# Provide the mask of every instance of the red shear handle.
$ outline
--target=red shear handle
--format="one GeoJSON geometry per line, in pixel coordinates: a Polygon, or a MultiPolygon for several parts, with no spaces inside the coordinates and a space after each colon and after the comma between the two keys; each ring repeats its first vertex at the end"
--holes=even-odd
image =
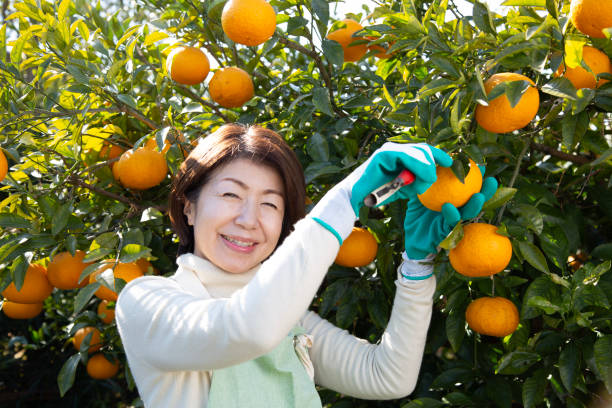
{"type": "Polygon", "coordinates": [[[395,179],[378,188],[367,196],[364,200],[364,204],[369,207],[375,206],[383,202],[396,192],[398,190],[404,186],[410,184],[415,181],[415,177],[413,173],[406,169],[404,169],[395,179]]]}

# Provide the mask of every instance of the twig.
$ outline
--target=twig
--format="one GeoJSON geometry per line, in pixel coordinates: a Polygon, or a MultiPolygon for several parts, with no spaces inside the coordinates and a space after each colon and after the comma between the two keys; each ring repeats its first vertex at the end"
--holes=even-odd
{"type": "Polygon", "coordinates": [[[537,150],[548,154],[554,157],[581,165],[588,164],[591,160],[587,156],[581,155],[575,155],[563,152],[542,144],[531,142],[531,147],[537,150]]]}

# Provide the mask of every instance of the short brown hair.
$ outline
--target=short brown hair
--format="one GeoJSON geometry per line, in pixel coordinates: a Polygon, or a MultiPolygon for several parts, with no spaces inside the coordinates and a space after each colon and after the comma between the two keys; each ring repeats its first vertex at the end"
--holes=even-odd
{"type": "Polygon", "coordinates": [[[179,238],[178,255],[194,251],[194,236],[193,227],[188,224],[184,211],[184,205],[188,201],[196,203],[201,189],[209,180],[213,170],[235,159],[244,158],[267,165],[276,170],[282,179],[284,190],[285,211],[278,246],[291,231],[294,223],[305,216],[305,184],[303,170],[298,158],[288,144],[274,131],[258,126],[249,126],[238,124],[226,124],[202,139],[181,165],[173,179],[169,199],[169,214],[172,227],[179,238]]]}

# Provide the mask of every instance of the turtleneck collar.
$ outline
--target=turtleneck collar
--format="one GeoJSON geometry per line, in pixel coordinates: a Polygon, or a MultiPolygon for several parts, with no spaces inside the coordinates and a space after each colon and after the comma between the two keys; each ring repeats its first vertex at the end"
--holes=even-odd
{"type": "Polygon", "coordinates": [[[211,297],[216,298],[225,298],[229,297],[236,291],[240,289],[250,282],[260,267],[260,264],[245,273],[236,274],[227,272],[219,268],[207,260],[199,257],[191,253],[186,253],[177,258],[177,262],[179,269],[183,269],[183,272],[192,273],[197,277],[211,297]]]}

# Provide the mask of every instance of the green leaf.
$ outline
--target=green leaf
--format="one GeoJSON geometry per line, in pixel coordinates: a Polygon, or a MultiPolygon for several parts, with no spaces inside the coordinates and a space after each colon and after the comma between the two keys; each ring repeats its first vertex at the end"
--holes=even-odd
{"type": "Polygon", "coordinates": [[[328,89],[321,87],[316,87],[313,91],[313,103],[316,109],[328,115],[333,117],[334,115],[331,104],[328,89]]]}
{"type": "Polygon", "coordinates": [[[545,93],[555,96],[563,98],[567,98],[573,100],[577,99],[577,95],[576,90],[570,81],[566,78],[561,77],[559,78],[555,78],[546,84],[542,86],[541,90],[545,93]]]}
{"type": "Polygon", "coordinates": [[[503,356],[499,362],[499,364],[495,372],[496,374],[511,375],[516,375],[521,374],[528,370],[531,366],[541,360],[540,354],[524,351],[514,351],[503,356]]]}
{"type": "Polygon", "coordinates": [[[556,19],[560,18],[559,17],[557,2],[556,0],[546,0],[546,8],[550,15],[556,19]]]}
{"type": "Polygon", "coordinates": [[[307,145],[307,151],[309,156],[313,158],[315,162],[325,162],[329,160],[329,145],[326,139],[318,132],[314,132],[311,137],[308,138],[307,145]]]}
{"type": "Polygon", "coordinates": [[[77,249],[77,240],[75,236],[73,235],[68,235],[65,240],[65,246],[68,251],[74,256],[75,253],[77,249]]]}
{"type": "Polygon", "coordinates": [[[52,234],[56,235],[62,231],[66,226],[68,222],[69,217],[71,213],[71,203],[65,203],[59,207],[53,216],[52,221],[52,234]]]}
{"type": "Polygon", "coordinates": [[[561,381],[569,393],[571,394],[575,388],[576,382],[580,373],[579,360],[579,349],[575,342],[571,341],[565,345],[565,346],[561,352],[559,358],[559,369],[561,381]]]}
{"type": "Polygon", "coordinates": [[[145,39],[143,43],[143,47],[147,47],[152,44],[153,44],[158,41],[162,40],[168,37],[168,34],[164,32],[159,31],[148,34],[145,38],[145,39]]]}
{"type": "Polygon", "coordinates": [[[470,407],[475,406],[473,400],[467,395],[461,392],[455,391],[446,395],[444,398],[446,400],[454,406],[463,407],[470,407]]]}
{"type": "Polygon", "coordinates": [[[465,319],[464,310],[460,311],[452,312],[447,316],[445,323],[447,337],[449,341],[454,352],[458,352],[466,332],[465,327],[465,319]]]}
{"type": "Polygon", "coordinates": [[[586,39],[578,37],[572,37],[570,38],[566,38],[565,43],[563,59],[567,67],[574,69],[580,66],[582,62],[583,58],[583,48],[586,43],[586,39]]]}
{"type": "Polygon", "coordinates": [[[514,108],[520,101],[522,96],[525,92],[531,85],[528,81],[524,80],[518,81],[512,81],[507,84],[506,91],[506,95],[511,107],[514,108]]]}
{"type": "Polygon", "coordinates": [[[430,398],[420,398],[413,400],[408,403],[400,406],[402,408],[438,408],[444,405],[443,403],[437,400],[430,398]]]}
{"type": "Polygon", "coordinates": [[[63,397],[67,391],[71,388],[74,382],[76,370],[81,356],[77,353],[68,358],[62,367],[58,375],[57,380],[60,396],[63,397]]]}
{"type": "Polygon", "coordinates": [[[516,242],[521,253],[525,260],[535,268],[545,273],[550,273],[545,256],[543,254],[539,248],[532,243],[528,241],[518,241],[516,242]]]}
{"type": "Polygon", "coordinates": [[[345,329],[349,327],[357,316],[358,311],[356,302],[355,297],[351,294],[350,298],[347,300],[345,295],[344,301],[339,304],[336,314],[336,325],[341,328],[345,329]]]}
{"type": "Polygon", "coordinates": [[[98,248],[93,250],[92,250],[87,253],[83,260],[83,262],[90,262],[98,260],[103,258],[107,255],[115,251],[111,248],[98,248]]]}
{"type": "Polygon", "coordinates": [[[601,156],[589,164],[591,165],[590,166],[594,167],[604,162],[609,159],[610,156],[612,156],[612,148],[610,148],[600,155],[601,156]]]}
{"type": "Polygon", "coordinates": [[[534,375],[528,378],[524,383],[522,388],[522,392],[523,402],[525,408],[534,408],[540,403],[544,401],[545,390],[547,383],[546,376],[546,372],[542,369],[536,371],[534,375]]]}
{"type": "Polygon", "coordinates": [[[474,0],[473,15],[474,22],[476,26],[486,33],[496,35],[495,26],[493,23],[492,17],[486,4],[484,4],[477,0],[474,0]]]}
{"type": "MultiPolygon", "coordinates": [[[[315,16],[316,16],[322,26],[326,26],[328,24],[329,16],[329,5],[327,1],[323,0],[311,0],[311,6],[315,16]]],[[[324,34],[326,33],[321,33],[324,34]]]]}
{"type": "Polygon", "coordinates": [[[101,284],[97,282],[93,282],[95,283],[90,284],[79,290],[79,291],[75,297],[74,302],[74,313],[77,314],[82,310],[92,297],[96,291],[100,288],[101,284]]]}
{"type": "Polygon", "coordinates": [[[8,229],[13,228],[31,228],[31,224],[29,220],[18,215],[10,213],[0,213],[0,227],[8,229]]]}
{"type": "Polygon", "coordinates": [[[66,13],[67,12],[71,2],[71,0],[62,0],[58,8],[57,13],[58,20],[61,22],[64,20],[66,13]]]}
{"type": "Polygon", "coordinates": [[[437,388],[443,388],[447,389],[455,386],[455,384],[460,383],[464,384],[473,380],[474,374],[473,370],[466,368],[453,368],[442,371],[442,373],[435,378],[430,387],[437,388]]]}
{"type": "Polygon", "coordinates": [[[438,244],[441,248],[448,250],[455,248],[462,238],[464,234],[463,230],[463,226],[461,223],[457,223],[453,229],[449,234],[442,242],[438,244]]]}
{"type": "Polygon", "coordinates": [[[524,204],[517,204],[511,209],[514,214],[518,215],[518,222],[522,225],[539,235],[542,233],[544,225],[543,217],[540,211],[535,207],[530,205],[524,204]]]}
{"type": "Polygon", "coordinates": [[[137,244],[127,244],[121,249],[120,256],[120,262],[126,263],[133,262],[137,261],[138,259],[145,258],[151,256],[151,249],[145,246],[137,244]]]}
{"type": "Polygon", "coordinates": [[[494,195],[483,205],[483,211],[499,208],[512,199],[518,190],[515,188],[503,187],[499,187],[496,191],[494,195]]]}
{"type": "Polygon", "coordinates": [[[612,335],[608,334],[598,339],[594,345],[594,357],[596,366],[599,372],[600,379],[604,382],[609,393],[612,393],[612,335]]]}
{"type": "Polygon", "coordinates": [[[374,323],[377,327],[384,329],[387,325],[389,317],[389,310],[386,298],[382,290],[377,290],[373,296],[371,296],[367,304],[367,308],[370,318],[374,323]]]}
{"type": "Polygon", "coordinates": [[[344,60],[344,52],[342,46],[338,42],[331,40],[323,39],[322,44],[323,53],[327,60],[333,64],[339,67],[343,66],[344,60]]]}
{"type": "Polygon", "coordinates": [[[25,256],[21,255],[12,263],[11,268],[11,273],[14,278],[15,286],[18,292],[20,291],[23,285],[25,278],[26,273],[30,263],[26,260],[25,256]]]}
{"type": "Polygon", "coordinates": [[[118,41],[115,46],[116,51],[118,49],[120,45],[132,37],[142,26],[141,25],[137,25],[128,29],[118,41]]]}
{"type": "Polygon", "coordinates": [[[547,299],[540,296],[535,296],[527,299],[527,305],[538,308],[542,310],[547,314],[552,314],[557,313],[561,311],[561,307],[557,306],[547,299]]]}
{"type": "Polygon", "coordinates": [[[595,247],[591,253],[592,258],[607,259],[612,259],[612,243],[604,243],[606,244],[597,245],[599,246],[595,247]]]}
{"type": "Polygon", "coordinates": [[[118,100],[127,105],[134,108],[137,108],[137,104],[133,97],[131,95],[123,94],[118,94],[116,97],[118,100]]]}

